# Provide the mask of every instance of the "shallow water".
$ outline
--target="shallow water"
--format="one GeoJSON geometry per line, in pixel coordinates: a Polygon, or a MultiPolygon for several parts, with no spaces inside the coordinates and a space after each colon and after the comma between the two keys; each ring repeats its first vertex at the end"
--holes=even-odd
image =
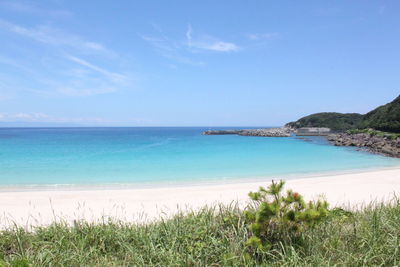
{"type": "Polygon", "coordinates": [[[39,185],[75,185],[145,183],[170,183],[230,180],[264,177],[286,178],[293,174],[303,175],[313,173],[364,170],[388,167],[400,166],[400,160],[358,151],[353,148],[329,146],[323,137],[309,137],[306,141],[295,137],[279,138],[246,137],[233,135],[203,136],[201,132],[210,128],[142,128],[0,128],[0,186],[39,185]]]}

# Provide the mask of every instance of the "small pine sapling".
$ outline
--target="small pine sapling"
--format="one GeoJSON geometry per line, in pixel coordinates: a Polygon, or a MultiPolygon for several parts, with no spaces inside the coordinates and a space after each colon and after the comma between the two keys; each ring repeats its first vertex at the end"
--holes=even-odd
{"type": "Polygon", "coordinates": [[[311,201],[306,203],[303,198],[299,193],[288,190],[285,195],[282,193],[285,181],[276,182],[272,181],[271,185],[267,189],[260,187],[258,192],[250,192],[249,195],[254,204],[245,211],[246,220],[248,221],[251,234],[246,243],[247,247],[254,252],[267,252],[276,244],[297,240],[304,228],[312,227],[328,215],[328,203],[324,200],[311,201]]]}

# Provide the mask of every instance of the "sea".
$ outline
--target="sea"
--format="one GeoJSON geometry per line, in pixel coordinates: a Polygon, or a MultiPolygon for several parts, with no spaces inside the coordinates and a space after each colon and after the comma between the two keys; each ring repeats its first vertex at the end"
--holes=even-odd
{"type": "Polygon", "coordinates": [[[94,127],[81,128],[0,128],[0,188],[13,187],[29,188],[46,187],[55,188],[81,186],[148,186],[216,183],[226,183],[238,181],[251,181],[259,179],[292,179],[319,174],[328,174],[357,171],[365,171],[384,168],[400,167],[400,159],[392,158],[361,151],[353,147],[337,147],[329,144],[324,137],[255,137],[231,135],[201,135],[206,130],[238,129],[238,127],[113,127],[106,128],[94,127]]]}

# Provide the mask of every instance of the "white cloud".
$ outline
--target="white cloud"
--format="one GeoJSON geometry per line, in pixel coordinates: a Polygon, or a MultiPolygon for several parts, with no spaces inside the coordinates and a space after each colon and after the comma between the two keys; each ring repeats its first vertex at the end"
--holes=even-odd
{"type": "Polygon", "coordinates": [[[196,36],[193,33],[193,29],[191,25],[189,23],[186,33],[187,46],[192,49],[208,50],[218,52],[232,52],[240,50],[239,46],[231,42],[222,41],[217,38],[210,36],[206,35],[196,36]]]}

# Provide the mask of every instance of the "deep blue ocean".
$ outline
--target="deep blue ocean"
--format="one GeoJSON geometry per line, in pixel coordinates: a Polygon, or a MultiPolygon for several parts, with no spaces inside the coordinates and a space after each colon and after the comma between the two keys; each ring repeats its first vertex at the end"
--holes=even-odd
{"type": "MultiPolygon", "coordinates": [[[[296,178],[293,174],[304,175],[315,173],[336,172],[400,166],[400,160],[358,151],[354,148],[331,146],[321,137],[311,137],[304,140],[296,137],[280,138],[247,137],[232,135],[208,136],[200,135],[203,131],[211,128],[192,127],[182,128],[142,128],[0,128],[0,186],[63,185],[79,185],[171,183],[226,181],[267,177],[278,179],[296,178]]],[[[215,127],[214,129],[229,129],[215,127]]]]}

